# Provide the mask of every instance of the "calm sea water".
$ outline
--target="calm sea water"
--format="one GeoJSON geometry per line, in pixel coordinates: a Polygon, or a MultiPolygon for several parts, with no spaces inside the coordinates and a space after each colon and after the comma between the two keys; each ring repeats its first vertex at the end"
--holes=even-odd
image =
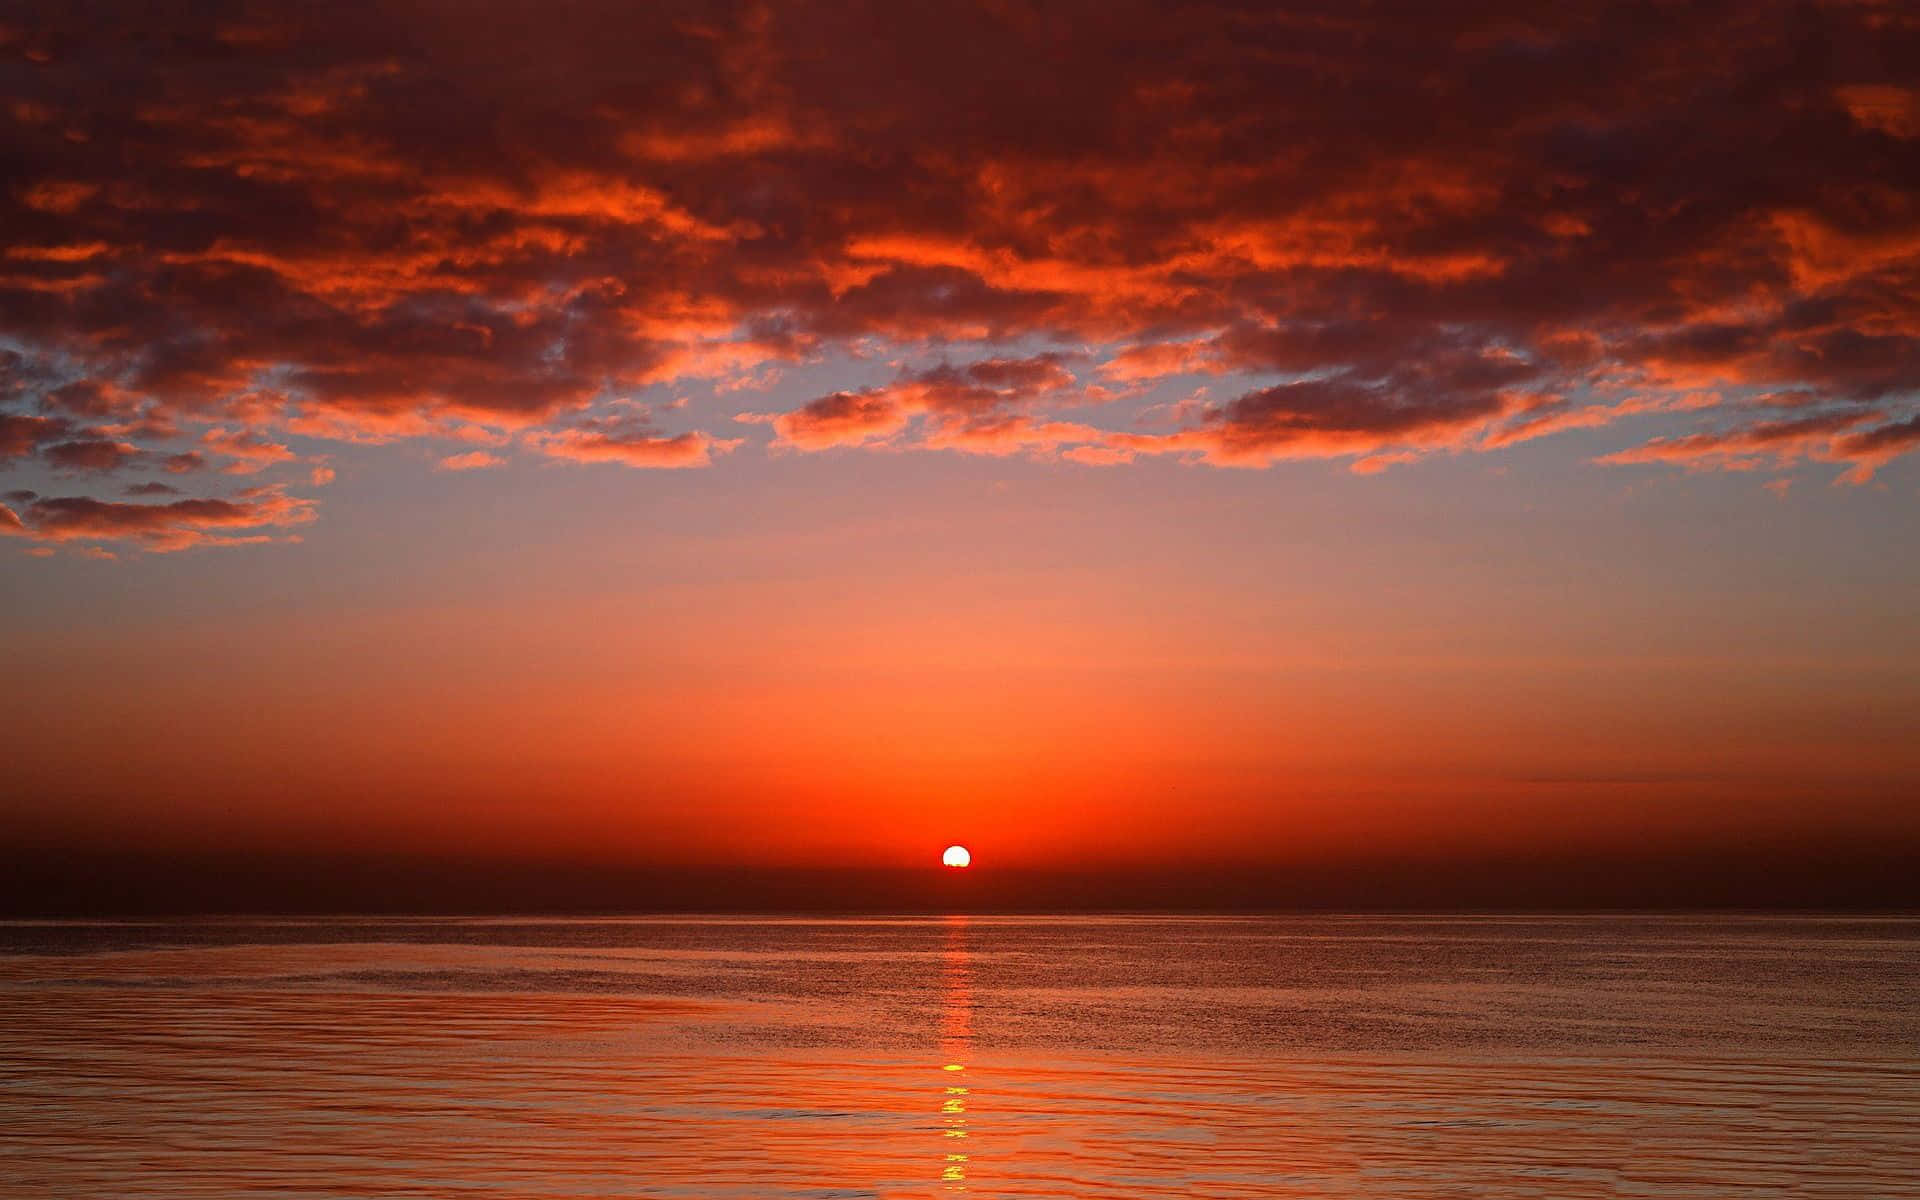
{"type": "Polygon", "coordinates": [[[1753,918],[1314,918],[1271,919],[389,920],[0,925],[0,1193],[8,1197],[1019,1197],[1920,1197],[1920,921],[1753,918]]]}

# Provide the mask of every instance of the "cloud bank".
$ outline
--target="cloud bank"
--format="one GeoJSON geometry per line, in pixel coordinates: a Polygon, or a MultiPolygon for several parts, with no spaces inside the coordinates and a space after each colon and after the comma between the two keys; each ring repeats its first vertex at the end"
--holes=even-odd
{"type": "Polygon", "coordinates": [[[1811,461],[1857,484],[1920,442],[1920,15],[1888,2],[1567,6],[1386,4],[780,3],[203,5],[158,17],[150,6],[25,4],[1,23],[0,469],[39,469],[70,493],[6,507],[0,530],[37,543],[172,549],[264,537],[311,518],[329,441],[421,439],[442,469],[473,470],[512,458],[697,469],[740,454],[946,450],[1115,467],[1149,455],[1238,468],[1328,458],[1368,472],[1436,453],[1487,452],[1575,428],[1619,434],[1595,469],[1781,470],[1811,461]],[[724,401],[798,366],[838,357],[884,365],[891,381],[779,408],[724,401]],[[707,401],[655,411],[635,398],[662,387],[707,401]],[[1171,406],[1141,398],[1205,383],[1204,398],[1171,406]],[[1690,421],[1693,433],[1647,432],[1649,414],[1690,421]]]}

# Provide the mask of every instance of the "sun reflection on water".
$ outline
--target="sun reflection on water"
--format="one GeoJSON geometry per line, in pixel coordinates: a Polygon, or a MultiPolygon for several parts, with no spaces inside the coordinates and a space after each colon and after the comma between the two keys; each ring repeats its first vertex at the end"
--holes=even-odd
{"type": "Polygon", "coordinates": [[[967,1116],[968,1088],[965,1084],[965,1073],[970,1056],[973,1002],[971,994],[967,917],[957,916],[946,918],[946,937],[942,955],[942,1002],[939,1049],[944,1078],[943,1099],[940,1110],[943,1142],[947,1146],[940,1178],[944,1191],[965,1192],[968,1160],[965,1140],[969,1135],[967,1116]]]}
{"type": "Polygon", "coordinates": [[[474,920],[0,927],[0,1196],[207,1200],[268,1195],[320,1200],[449,1195],[585,1200],[631,1195],[807,1200],[838,1196],[1127,1200],[1367,1200],[1538,1200],[1701,1200],[1738,1194],[1920,1200],[1920,1025],[1910,981],[1920,975],[1920,925],[1745,917],[1718,918],[948,919],[852,923],[679,921],[480,926],[474,920]],[[1844,1028],[1833,1017],[1837,993],[1850,997],[1844,1028]],[[1787,960],[1819,969],[1782,978],[1787,960]]]}

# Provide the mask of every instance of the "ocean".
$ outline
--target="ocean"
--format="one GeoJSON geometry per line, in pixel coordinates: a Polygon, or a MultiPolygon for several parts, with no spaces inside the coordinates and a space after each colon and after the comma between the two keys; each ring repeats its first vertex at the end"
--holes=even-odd
{"type": "Polygon", "coordinates": [[[1519,1198],[1920,1197],[1920,919],[1680,916],[971,917],[872,919],[284,919],[0,923],[0,1196],[41,1198],[382,1197],[604,1198],[1130,1197],[1519,1198]]]}

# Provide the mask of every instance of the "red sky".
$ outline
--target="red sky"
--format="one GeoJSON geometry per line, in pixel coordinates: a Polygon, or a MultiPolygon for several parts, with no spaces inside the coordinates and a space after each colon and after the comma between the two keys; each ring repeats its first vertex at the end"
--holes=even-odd
{"type": "Polygon", "coordinates": [[[954,840],[1020,869],[1127,869],[1783,852],[1842,878],[1853,853],[1920,848],[1920,520],[1920,21],[1898,3],[1585,7],[1308,4],[206,4],[187,10],[28,4],[0,21],[0,525],[0,837],[68,853],[244,851],[765,868],[917,865],[954,840]]]}

